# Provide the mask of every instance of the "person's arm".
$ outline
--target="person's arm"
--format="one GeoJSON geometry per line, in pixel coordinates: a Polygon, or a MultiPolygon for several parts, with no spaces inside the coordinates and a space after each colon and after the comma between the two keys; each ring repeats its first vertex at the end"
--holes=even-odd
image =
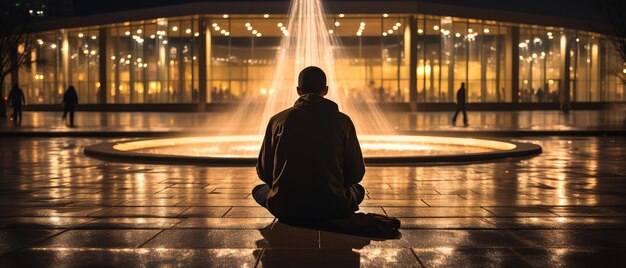
{"type": "Polygon", "coordinates": [[[353,185],[359,183],[362,179],[365,173],[365,167],[361,149],[359,144],[354,125],[348,117],[348,123],[349,123],[347,136],[347,140],[346,144],[344,148],[344,161],[343,165],[344,183],[346,185],[353,185]]]}
{"type": "Polygon", "coordinates": [[[25,96],[23,93],[23,91],[21,95],[21,100],[23,105],[26,105],[25,96]]]}
{"type": "Polygon", "coordinates": [[[257,162],[257,166],[256,167],[259,178],[271,187],[273,182],[274,158],[274,152],[272,144],[273,137],[272,132],[272,124],[271,119],[267,127],[266,131],[257,162]]]}

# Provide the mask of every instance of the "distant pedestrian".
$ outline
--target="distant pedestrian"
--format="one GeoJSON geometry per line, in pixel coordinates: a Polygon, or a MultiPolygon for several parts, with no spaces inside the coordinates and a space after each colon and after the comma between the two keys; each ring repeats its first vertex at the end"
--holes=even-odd
{"type": "Polygon", "coordinates": [[[22,118],[22,106],[25,105],[25,99],[23,91],[19,88],[17,84],[14,84],[9,94],[9,106],[13,106],[13,114],[12,118],[15,125],[21,124],[22,118]]]}
{"type": "Polygon", "coordinates": [[[76,108],[78,104],[78,96],[73,86],[70,85],[68,89],[66,91],[63,96],[64,110],[63,116],[63,120],[66,120],[66,118],[69,111],[69,126],[73,127],[74,125],[74,115],[76,108]]]}
{"type": "Polygon", "coordinates": [[[461,83],[461,87],[457,92],[457,108],[455,113],[452,119],[452,126],[456,125],[456,120],[459,113],[461,110],[463,113],[463,118],[464,126],[468,126],[468,123],[466,109],[466,94],[465,83],[461,83]]]}

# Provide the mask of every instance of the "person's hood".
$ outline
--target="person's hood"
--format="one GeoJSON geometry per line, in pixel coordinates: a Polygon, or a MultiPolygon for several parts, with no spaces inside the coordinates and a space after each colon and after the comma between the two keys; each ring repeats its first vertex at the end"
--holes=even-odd
{"type": "Polygon", "coordinates": [[[338,112],[338,105],[332,101],[316,94],[304,94],[295,102],[294,107],[307,111],[312,111],[333,112],[338,112]]]}

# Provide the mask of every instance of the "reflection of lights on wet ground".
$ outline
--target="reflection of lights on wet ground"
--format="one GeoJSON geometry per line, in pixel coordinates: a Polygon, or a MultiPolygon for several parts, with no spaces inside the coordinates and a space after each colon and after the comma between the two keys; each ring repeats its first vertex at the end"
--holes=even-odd
{"type": "MultiPolygon", "coordinates": [[[[492,140],[450,137],[424,136],[380,135],[361,135],[359,139],[365,156],[384,156],[436,155],[466,153],[479,153],[493,151],[511,150],[516,148],[516,145],[510,143],[492,140]]],[[[135,141],[116,144],[113,148],[120,151],[150,154],[161,154],[185,156],[228,157],[256,157],[263,137],[251,135],[249,136],[216,136],[188,137],[161,139],[135,141]]]]}

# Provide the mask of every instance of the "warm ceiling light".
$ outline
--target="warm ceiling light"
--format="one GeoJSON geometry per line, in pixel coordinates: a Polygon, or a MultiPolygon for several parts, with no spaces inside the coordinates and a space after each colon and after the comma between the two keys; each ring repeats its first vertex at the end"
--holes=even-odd
{"type": "Polygon", "coordinates": [[[340,26],[340,22],[336,21],[334,24],[336,25],[334,26],[338,26],[336,27],[340,26]]]}
{"type": "Polygon", "coordinates": [[[385,18],[389,17],[389,14],[385,13],[383,15],[384,19],[385,18]]]}
{"type": "Polygon", "coordinates": [[[341,13],[343,14],[339,14],[340,19],[341,18],[345,17],[345,14],[341,13]]]}
{"type": "Polygon", "coordinates": [[[229,18],[229,15],[228,14],[224,14],[223,17],[224,18],[229,18]]]}
{"type": "Polygon", "coordinates": [[[486,28],[482,30],[484,31],[483,32],[487,34],[488,33],[491,31],[487,28],[486,28]]]}
{"type": "Polygon", "coordinates": [[[170,29],[172,29],[172,31],[178,31],[178,27],[176,26],[174,26],[170,29]]]}
{"type": "Polygon", "coordinates": [[[80,38],[84,37],[84,34],[83,33],[79,33],[78,36],[80,38]]]}
{"type": "Polygon", "coordinates": [[[263,17],[265,18],[269,18],[269,14],[264,14],[263,17]]]}

